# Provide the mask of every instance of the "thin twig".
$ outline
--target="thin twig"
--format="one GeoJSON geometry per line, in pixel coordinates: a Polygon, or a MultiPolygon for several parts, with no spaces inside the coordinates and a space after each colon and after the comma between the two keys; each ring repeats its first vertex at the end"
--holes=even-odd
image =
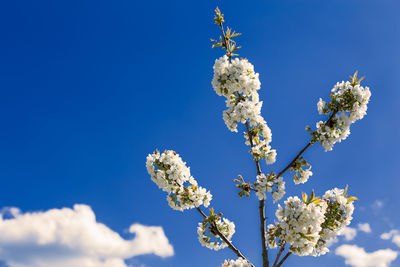
{"type": "Polygon", "coordinates": [[[285,244],[284,244],[279,251],[274,262],[273,267],[276,267],[277,263],[278,263],[279,259],[285,248],[285,244]]]}
{"type": "MultiPolygon", "coordinates": [[[[240,258],[242,258],[246,260],[250,263],[250,261],[234,246],[231,241],[230,241],[226,238],[224,234],[223,235],[215,224],[212,224],[213,231],[222,239],[224,243],[226,243],[231,250],[240,258]]],[[[207,218],[208,216],[198,207],[197,206],[197,211],[204,217],[202,218],[207,218]]],[[[254,267],[253,263],[252,266],[254,267]]]]}
{"type": "Polygon", "coordinates": [[[207,218],[208,216],[198,207],[196,207],[197,211],[204,217],[202,218],[207,218]]]}
{"type": "MultiPolygon", "coordinates": [[[[249,138],[250,146],[252,147],[254,146],[253,142],[253,138],[250,132],[250,128],[248,122],[249,121],[246,121],[245,126],[246,126],[247,134],[249,138]]],[[[257,175],[260,175],[262,173],[261,170],[260,165],[258,160],[253,157],[256,167],[257,171],[257,175]]]]}
{"type": "Polygon", "coordinates": [[[303,153],[311,146],[311,142],[309,142],[295,157],[284,169],[277,174],[277,178],[279,177],[289,169],[303,153]]]}
{"type": "MultiPolygon", "coordinates": [[[[284,174],[296,161],[312,144],[311,141],[295,156],[295,157],[285,168],[278,173],[276,178],[278,178],[284,174]]],[[[330,116],[326,122],[325,121],[325,125],[329,124],[337,113],[337,111],[334,111],[330,116]]]]}
{"type": "Polygon", "coordinates": [[[222,23],[219,24],[220,27],[224,42],[224,45],[229,58],[229,62],[230,64],[232,60],[231,56],[232,58],[230,51],[229,51],[227,42],[225,33],[224,28],[222,23]]]}
{"type": "Polygon", "coordinates": [[[276,266],[276,267],[280,267],[287,259],[292,253],[293,252],[288,252],[276,266]]]}

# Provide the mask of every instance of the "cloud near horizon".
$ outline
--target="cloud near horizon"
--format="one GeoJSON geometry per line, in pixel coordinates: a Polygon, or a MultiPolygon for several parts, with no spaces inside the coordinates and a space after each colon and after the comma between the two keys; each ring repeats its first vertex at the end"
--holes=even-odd
{"type": "Polygon", "coordinates": [[[147,226],[139,224],[132,224],[128,231],[136,236],[132,239],[126,240],[105,225],[96,221],[95,215],[90,206],[77,204],[72,208],[53,209],[42,212],[22,213],[16,208],[2,209],[0,216],[0,259],[6,262],[11,267],[69,267],[73,266],[88,267],[127,267],[124,260],[143,254],[154,254],[161,257],[168,257],[174,254],[173,248],[165,235],[162,226],[147,226]],[[5,219],[8,213],[9,219],[5,219]]]}
{"type": "Polygon", "coordinates": [[[368,253],[365,249],[356,245],[341,245],[335,250],[335,254],[341,256],[345,258],[345,264],[355,267],[388,267],[391,263],[393,261],[397,258],[398,252],[394,251],[390,249],[383,249],[368,253]]]}
{"type": "Polygon", "coordinates": [[[396,230],[391,230],[391,231],[381,234],[380,238],[384,240],[388,240],[391,239],[391,241],[399,247],[400,247],[400,231],[396,230]]]}

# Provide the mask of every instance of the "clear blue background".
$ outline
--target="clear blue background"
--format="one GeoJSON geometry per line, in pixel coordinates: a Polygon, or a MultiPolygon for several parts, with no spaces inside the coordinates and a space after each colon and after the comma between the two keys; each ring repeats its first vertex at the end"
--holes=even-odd
{"type": "MultiPolygon", "coordinates": [[[[366,77],[364,84],[371,88],[372,96],[367,116],[352,126],[350,138],[334,146],[334,151],[325,153],[318,143],[304,154],[313,167],[314,175],[306,185],[293,186],[290,175],[286,174],[288,196],[315,189],[319,195],[334,187],[349,184],[351,194],[359,197],[353,223],[370,222],[373,232],[369,235],[360,233],[353,242],[369,251],[396,246],[379,238],[379,233],[400,227],[399,200],[400,128],[399,124],[400,76],[400,2],[395,0],[335,0],[195,1],[16,1],[0,2],[0,180],[0,206],[16,206],[25,211],[70,207],[75,203],[85,203],[93,208],[98,220],[126,237],[125,229],[133,222],[162,226],[175,249],[175,256],[164,259],[153,256],[141,256],[130,261],[148,266],[218,266],[227,258],[236,258],[230,250],[214,252],[200,246],[197,241],[196,226],[201,219],[195,211],[175,212],[168,207],[164,194],[150,180],[145,168],[145,157],[155,149],[174,149],[187,161],[195,178],[215,195],[211,205],[237,224],[237,231],[232,241],[256,264],[260,265],[257,198],[239,199],[232,180],[239,174],[254,181],[256,172],[241,133],[230,133],[222,119],[225,99],[216,95],[211,86],[213,61],[222,55],[222,50],[212,49],[209,39],[218,37],[219,31],[212,21],[214,8],[218,5],[225,14],[227,25],[244,34],[236,40],[244,47],[238,52],[254,64],[262,83],[260,96],[264,103],[262,112],[273,132],[272,146],[278,150],[277,164],[262,169],[278,171],[309,141],[309,135],[303,128],[320,120],[316,107],[319,97],[328,98],[329,91],[336,82],[344,80],[356,70],[366,77]],[[384,207],[378,210],[370,207],[377,200],[383,200],[384,207]]],[[[331,253],[317,259],[310,257],[290,257],[287,266],[344,266],[343,259],[331,253]]],[[[268,201],[267,215],[273,219],[273,209],[268,201]]]]}

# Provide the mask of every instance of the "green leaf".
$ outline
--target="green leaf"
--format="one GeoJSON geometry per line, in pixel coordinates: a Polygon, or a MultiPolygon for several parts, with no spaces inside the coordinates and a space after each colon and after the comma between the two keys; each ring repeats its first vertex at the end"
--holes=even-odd
{"type": "Polygon", "coordinates": [[[308,202],[307,201],[308,196],[307,195],[306,193],[302,192],[302,198],[304,203],[308,202]]]}
{"type": "Polygon", "coordinates": [[[212,45],[212,48],[219,47],[223,45],[220,43],[216,43],[212,45]]]}
{"type": "Polygon", "coordinates": [[[358,200],[358,198],[353,196],[349,196],[348,198],[347,196],[347,203],[350,203],[354,201],[354,200],[358,200]]]}
{"type": "Polygon", "coordinates": [[[346,185],[344,192],[344,196],[348,195],[347,194],[348,189],[348,185],[346,185]]]}
{"type": "Polygon", "coordinates": [[[309,198],[310,203],[314,198],[315,196],[314,190],[312,190],[312,192],[309,198]]]}

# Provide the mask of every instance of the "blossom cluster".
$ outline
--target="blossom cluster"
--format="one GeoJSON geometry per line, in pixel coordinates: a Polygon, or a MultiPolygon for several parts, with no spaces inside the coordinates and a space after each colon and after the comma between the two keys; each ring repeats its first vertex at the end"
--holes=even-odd
{"type": "Polygon", "coordinates": [[[356,121],[361,119],[366,115],[367,107],[371,94],[371,93],[368,87],[364,87],[359,84],[360,81],[356,81],[356,73],[351,82],[345,82],[337,83],[332,90],[330,96],[332,100],[328,103],[321,99],[320,99],[317,105],[319,114],[330,114],[330,118],[327,122],[320,121],[316,123],[316,131],[312,132],[312,143],[320,142],[325,149],[325,151],[330,151],[335,143],[346,139],[350,132],[350,125],[356,121]]]}
{"type": "Polygon", "coordinates": [[[282,247],[286,243],[290,244],[290,251],[294,254],[301,256],[311,255],[316,256],[323,255],[329,251],[326,245],[328,241],[334,239],[344,227],[348,225],[351,221],[354,208],[352,201],[356,199],[355,197],[346,197],[347,190],[339,189],[335,188],[326,192],[322,199],[311,194],[308,199],[305,193],[302,200],[297,197],[290,197],[284,202],[285,206],[284,208],[279,205],[276,215],[279,221],[274,225],[268,225],[266,236],[268,243],[271,248],[276,248],[278,245],[282,247]]]}
{"type": "MultiPolygon", "coordinates": [[[[276,214],[277,217],[280,222],[279,225],[282,230],[279,232],[284,236],[280,238],[291,245],[290,250],[293,253],[302,256],[311,254],[319,237],[319,234],[322,229],[321,225],[324,221],[324,216],[326,209],[326,202],[312,202],[308,203],[303,201],[297,197],[289,197],[285,202],[285,208],[279,205],[276,214]]],[[[272,228],[268,227],[269,231],[272,228]]]]}
{"type": "Polygon", "coordinates": [[[322,230],[320,234],[320,237],[316,245],[314,254],[322,255],[328,252],[329,250],[326,246],[327,242],[334,239],[340,232],[343,229],[351,223],[354,206],[352,201],[356,199],[355,197],[346,197],[347,191],[347,187],[345,190],[336,188],[328,191],[324,194],[323,199],[327,204],[327,209],[325,215],[325,220],[322,226],[322,230]]]}
{"type": "Polygon", "coordinates": [[[214,250],[219,250],[224,248],[229,245],[222,241],[217,232],[215,228],[216,227],[220,233],[226,237],[230,241],[232,237],[235,232],[235,224],[227,219],[226,218],[220,219],[222,218],[216,215],[214,219],[210,220],[211,216],[201,222],[198,225],[197,231],[198,235],[198,239],[201,245],[214,250]]]}
{"type": "Polygon", "coordinates": [[[285,182],[284,182],[282,177],[277,178],[275,174],[272,173],[267,175],[263,174],[257,175],[256,192],[257,197],[261,200],[265,200],[267,198],[266,196],[266,192],[270,192],[272,194],[273,200],[274,203],[278,201],[282,198],[285,193],[285,182]]]}
{"type": "Polygon", "coordinates": [[[198,186],[197,181],[190,175],[190,168],[186,166],[186,164],[175,151],[167,150],[162,153],[157,151],[147,156],[146,164],[147,170],[151,177],[151,179],[159,188],[168,193],[167,200],[171,208],[182,211],[188,209],[198,207],[201,205],[208,207],[212,198],[211,193],[204,188],[198,186]]]}
{"type": "Polygon", "coordinates": [[[252,147],[250,151],[255,160],[259,160],[265,158],[268,164],[274,163],[276,158],[276,150],[272,149],[269,144],[272,140],[272,134],[270,129],[261,114],[262,101],[259,101],[259,96],[257,92],[260,88],[259,74],[254,72],[254,66],[245,59],[236,58],[230,61],[226,55],[215,61],[214,68],[214,76],[212,81],[212,85],[215,91],[218,95],[226,97],[226,105],[228,109],[223,112],[223,118],[228,128],[232,131],[237,132],[237,127],[238,123],[249,123],[251,128],[249,131],[250,136],[245,132],[246,144],[251,145],[250,139],[252,139],[252,147]]]}
{"type": "Polygon", "coordinates": [[[252,267],[251,263],[250,263],[246,260],[242,258],[238,258],[237,260],[229,260],[231,261],[225,260],[224,263],[223,262],[222,267],[252,267]]]}
{"type": "Polygon", "coordinates": [[[307,182],[309,177],[313,174],[312,173],[311,170],[310,172],[311,166],[307,169],[300,169],[299,173],[295,175],[294,180],[295,184],[298,184],[307,182]]]}
{"type": "Polygon", "coordinates": [[[294,182],[295,184],[306,183],[308,180],[310,176],[312,176],[313,173],[311,171],[311,165],[307,163],[308,162],[302,158],[304,157],[300,157],[296,159],[296,160],[292,165],[290,169],[290,172],[295,172],[294,178],[294,182]],[[302,168],[305,167],[307,168],[302,168]]]}

